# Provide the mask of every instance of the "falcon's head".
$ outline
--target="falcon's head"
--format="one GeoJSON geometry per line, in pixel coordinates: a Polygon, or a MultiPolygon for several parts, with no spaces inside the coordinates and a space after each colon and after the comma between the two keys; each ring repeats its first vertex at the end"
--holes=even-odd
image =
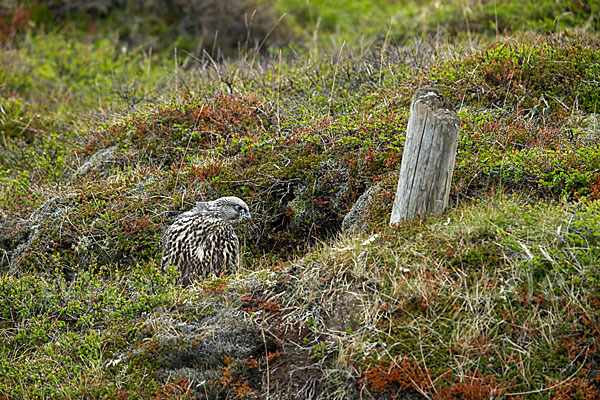
{"type": "Polygon", "coordinates": [[[196,204],[195,211],[211,214],[213,216],[231,223],[239,223],[243,220],[250,220],[251,218],[249,208],[245,202],[237,197],[232,196],[228,196],[207,202],[197,202],[196,204]]]}

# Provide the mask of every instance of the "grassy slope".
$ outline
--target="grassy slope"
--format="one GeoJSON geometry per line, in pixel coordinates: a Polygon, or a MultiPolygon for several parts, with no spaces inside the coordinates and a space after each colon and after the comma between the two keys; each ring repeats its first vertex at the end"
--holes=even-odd
{"type": "MultiPolygon", "coordinates": [[[[6,398],[107,397],[137,398],[252,397],[252,392],[286,397],[286,387],[304,396],[338,397],[411,395],[438,398],[540,397],[574,398],[599,391],[599,210],[600,184],[597,116],[600,45],[595,34],[522,35],[496,41],[481,39],[481,51],[465,40],[453,45],[432,40],[415,40],[402,46],[385,45],[409,30],[383,31],[370,47],[312,51],[284,59],[249,56],[218,65],[207,58],[189,57],[177,68],[173,60],[135,49],[124,55],[117,40],[71,42],[58,33],[22,38],[17,49],[2,49],[1,169],[2,247],[12,255],[25,240],[18,231],[19,224],[29,226],[30,247],[10,261],[19,274],[0,277],[0,394],[6,398]],[[440,84],[463,118],[450,210],[445,216],[394,228],[387,227],[411,94],[423,84],[440,84]],[[233,193],[249,200],[256,222],[244,230],[245,262],[240,274],[206,281],[186,290],[173,286],[173,271],[163,275],[157,266],[159,236],[172,217],[202,198],[233,193]],[[168,338],[186,324],[207,333],[225,313],[262,330],[265,351],[226,353],[227,343],[213,343],[207,385],[189,371],[204,365],[168,338]],[[356,238],[338,234],[341,220],[358,196],[374,183],[380,185],[367,219],[367,231],[356,238]],[[111,161],[86,175],[74,171],[95,152],[113,146],[111,161]],[[24,220],[41,203],[48,218],[38,213],[30,225],[24,220]],[[167,356],[174,351],[185,355],[176,362],[167,356]]],[[[333,42],[350,37],[353,16],[333,18],[325,3],[321,16],[296,14],[292,17],[324,20],[320,28],[333,42]]],[[[442,14],[422,11],[421,18],[433,26],[441,15],[451,15],[458,31],[465,28],[464,8],[456,5],[442,14]]],[[[573,3],[572,24],[591,30],[597,22],[573,3]]],[[[469,33],[496,32],[470,17],[469,33]]],[[[489,15],[489,6],[477,2],[472,15],[489,15]]],[[[535,28],[553,31],[546,13],[535,28]]],[[[210,339],[207,334],[195,337],[194,348],[210,339]]],[[[300,36],[315,30],[295,23],[300,36]]],[[[496,18],[512,8],[503,5],[495,10],[496,18]]],[[[412,3],[404,12],[415,13],[420,9],[412,3]]],[[[358,1],[345,10],[364,9],[358,1]]],[[[371,19],[390,6],[384,2],[371,19]]]]}

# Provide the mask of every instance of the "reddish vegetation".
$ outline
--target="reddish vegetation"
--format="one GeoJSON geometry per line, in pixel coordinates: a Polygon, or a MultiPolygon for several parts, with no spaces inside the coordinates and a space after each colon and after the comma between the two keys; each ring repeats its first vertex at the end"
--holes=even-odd
{"type": "Polygon", "coordinates": [[[258,367],[258,362],[256,359],[252,358],[247,358],[243,360],[244,364],[245,364],[251,369],[257,369],[258,367]]]}
{"type": "Polygon", "coordinates": [[[277,351],[278,352],[268,352],[266,359],[269,362],[280,356],[281,356],[281,352],[277,351]]]}
{"type": "Polygon", "coordinates": [[[243,295],[240,299],[242,306],[243,310],[249,313],[259,310],[270,312],[275,312],[281,310],[281,306],[275,301],[262,300],[261,298],[249,292],[243,295]]]}
{"type": "MultiPolygon", "coordinates": [[[[581,400],[594,400],[600,398],[600,373],[598,373],[593,379],[589,380],[584,377],[574,377],[562,382],[555,383],[551,386],[555,386],[554,391],[553,400],[570,400],[574,399],[581,400]]],[[[586,370],[580,371],[585,374],[586,374],[590,371],[586,370]]]]}
{"type": "Polygon", "coordinates": [[[149,217],[142,218],[136,218],[132,221],[127,217],[123,220],[122,231],[129,235],[135,234],[139,231],[145,229],[151,222],[149,217]]]}
{"type": "Polygon", "coordinates": [[[12,13],[8,15],[3,18],[0,17],[0,43],[6,40],[10,40],[14,39],[15,35],[25,26],[30,19],[32,12],[24,7],[20,7],[15,9],[12,13]]]}
{"type": "Polygon", "coordinates": [[[230,370],[233,359],[232,357],[226,355],[225,357],[223,369],[223,374],[220,380],[220,384],[225,388],[228,388],[232,390],[232,392],[236,399],[241,399],[246,395],[253,392],[249,385],[247,381],[240,381],[232,376],[230,370]]]}
{"type": "Polygon", "coordinates": [[[486,400],[498,398],[505,394],[506,388],[500,384],[492,377],[485,377],[481,378],[474,374],[466,377],[449,387],[439,391],[435,397],[436,399],[443,400],[465,399],[474,400],[486,400]]]}
{"type": "Polygon", "coordinates": [[[390,392],[397,395],[405,391],[413,391],[430,395],[435,399],[442,400],[464,399],[475,400],[485,400],[500,397],[506,393],[506,387],[498,382],[492,377],[479,377],[477,373],[470,375],[446,387],[434,387],[430,371],[411,360],[405,359],[398,362],[390,363],[385,361],[364,371],[360,384],[366,387],[375,393],[390,392]]]}
{"type": "Polygon", "coordinates": [[[190,165],[190,169],[194,176],[189,178],[190,182],[204,182],[208,181],[212,178],[219,175],[220,171],[220,167],[216,165],[208,165],[204,167],[197,167],[193,165],[190,165]]]}
{"type": "Polygon", "coordinates": [[[189,379],[183,378],[178,378],[173,381],[165,384],[164,384],[162,389],[162,393],[156,395],[153,399],[154,400],[171,399],[176,400],[191,399],[195,397],[192,390],[192,385],[189,379]]]}
{"type": "Polygon", "coordinates": [[[590,199],[592,200],[596,200],[600,199],[600,174],[596,174],[595,177],[590,186],[590,199]]]}
{"type": "MultiPolygon", "coordinates": [[[[600,398],[600,317],[595,313],[571,312],[572,319],[569,323],[579,328],[562,341],[561,346],[567,352],[569,361],[574,365],[582,365],[581,369],[567,379],[562,381],[558,380],[549,381],[547,387],[553,391],[553,400],[564,400],[577,399],[588,400],[600,398]]],[[[592,302],[591,307],[595,310],[600,310],[600,299],[596,298],[592,302]]]]}
{"type": "Polygon", "coordinates": [[[361,386],[366,386],[372,391],[381,393],[388,391],[396,392],[409,389],[413,389],[419,392],[426,392],[431,388],[432,382],[430,374],[428,369],[421,366],[414,361],[408,359],[404,359],[397,362],[392,363],[384,361],[378,365],[372,366],[363,372],[363,377],[360,382],[361,386]]]}
{"type": "Polygon", "coordinates": [[[227,283],[221,283],[217,286],[208,286],[204,288],[204,293],[209,296],[213,296],[217,295],[221,293],[227,288],[227,283]]]}

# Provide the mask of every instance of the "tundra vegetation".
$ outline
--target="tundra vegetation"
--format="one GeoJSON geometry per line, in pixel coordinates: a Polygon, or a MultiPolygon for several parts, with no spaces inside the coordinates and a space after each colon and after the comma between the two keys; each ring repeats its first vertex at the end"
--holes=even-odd
{"type": "Polygon", "coordinates": [[[600,39],[600,3],[596,0],[482,1],[185,0],[130,2],[122,0],[14,0],[0,6],[0,399],[186,399],[323,398],[488,399],[492,398],[589,399],[600,397],[600,39]],[[417,87],[438,86],[456,109],[462,121],[449,208],[444,215],[388,227],[403,148],[409,104],[417,87]],[[244,261],[235,274],[211,278],[182,289],[176,282],[177,271],[160,268],[160,235],[176,216],[200,200],[235,194],[250,205],[253,221],[240,229],[244,261]]]}

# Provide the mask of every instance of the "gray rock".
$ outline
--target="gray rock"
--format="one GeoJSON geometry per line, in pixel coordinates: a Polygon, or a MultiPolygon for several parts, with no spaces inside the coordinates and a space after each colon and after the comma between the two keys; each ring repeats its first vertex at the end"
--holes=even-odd
{"type": "Polygon", "coordinates": [[[363,233],[367,226],[368,211],[371,207],[375,195],[377,195],[381,190],[380,185],[375,185],[371,187],[361,195],[343,220],[342,225],[342,231],[351,235],[363,233]]]}
{"type": "Polygon", "coordinates": [[[94,154],[76,170],[73,176],[74,179],[85,177],[93,173],[100,177],[106,177],[110,175],[110,171],[114,165],[116,165],[118,161],[117,152],[117,146],[112,146],[107,148],[100,150],[94,154]]]}
{"type": "Polygon", "coordinates": [[[68,205],[68,200],[76,196],[75,192],[67,194],[55,196],[47,200],[34,211],[27,220],[19,222],[14,219],[3,219],[0,223],[0,262],[0,267],[5,268],[7,267],[10,274],[18,272],[19,261],[25,254],[39,235],[40,227],[51,218],[54,219],[60,219],[70,208],[68,205]]]}
{"type": "Polygon", "coordinates": [[[158,378],[164,381],[171,381],[178,378],[185,378],[190,381],[197,394],[204,398],[227,398],[228,389],[219,383],[224,371],[224,366],[227,365],[229,376],[243,380],[252,380],[253,384],[260,385],[260,381],[242,360],[249,358],[254,358],[264,355],[266,351],[275,351],[277,346],[269,336],[264,336],[258,326],[246,320],[242,312],[238,309],[230,307],[214,308],[212,312],[196,319],[190,319],[190,315],[180,314],[163,314],[146,318],[145,325],[153,330],[152,350],[141,349],[137,346],[106,365],[124,368],[133,359],[145,360],[162,367],[156,372],[158,378]]]}
{"type": "Polygon", "coordinates": [[[170,327],[167,331],[160,333],[155,337],[160,348],[167,351],[162,352],[162,360],[169,369],[177,369],[187,367],[192,367],[204,369],[210,369],[222,366],[224,357],[229,356],[242,359],[263,354],[265,346],[261,333],[256,327],[250,324],[232,310],[221,310],[197,322],[181,322],[168,317],[163,317],[149,324],[157,324],[170,327]]]}

